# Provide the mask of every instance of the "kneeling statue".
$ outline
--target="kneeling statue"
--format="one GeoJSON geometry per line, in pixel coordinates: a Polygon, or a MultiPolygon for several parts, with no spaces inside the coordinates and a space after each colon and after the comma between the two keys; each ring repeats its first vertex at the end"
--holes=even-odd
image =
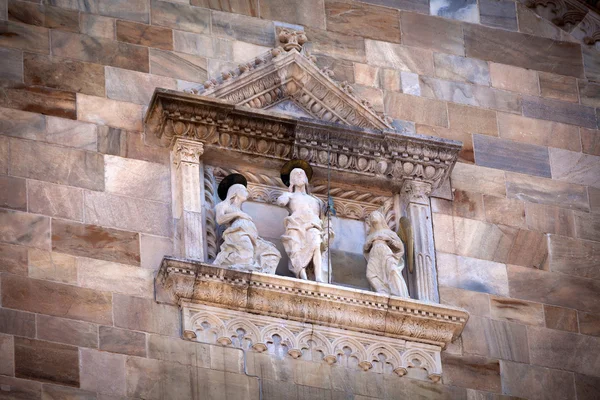
{"type": "Polygon", "coordinates": [[[408,289],[402,274],[404,267],[404,246],[398,235],[388,227],[387,223],[383,214],[379,211],[375,211],[367,218],[368,234],[363,250],[364,255],[367,260],[367,279],[374,290],[379,293],[383,293],[401,297],[409,297],[408,289]]]}
{"type": "Polygon", "coordinates": [[[223,201],[216,205],[216,220],[218,224],[228,226],[222,234],[223,243],[213,264],[218,265],[229,266],[233,269],[245,271],[254,271],[274,274],[281,257],[280,253],[273,244],[259,237],[257,229],[251,217],[241,210],[241,205],[248,199],[247,180],[242,174],[231,174],[223,179],[218,188],[218,195],[223,201]]]}

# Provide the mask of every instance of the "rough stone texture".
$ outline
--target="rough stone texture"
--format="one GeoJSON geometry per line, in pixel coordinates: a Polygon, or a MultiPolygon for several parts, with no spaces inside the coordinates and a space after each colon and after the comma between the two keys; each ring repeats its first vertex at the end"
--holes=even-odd
{"type": "Polygon", "coordinates": [[[62,58],[35,54],[25,53],[23,57],[24,80],[26,84],[46,86],[52,88],[83,93],[96,96],[104,96],[104,68],[100,65],[62,58]]]}
{"type": "Polygon", "coordinates": [[[0,334],[0,374],[5,375],[14,376],[14,337],[9,335],[0,334]]]}
{"type": "Polygon", "coordinates": [[[444,127],[448,127],[448,121],[446,107],[445,103],[436,100],[432,100],[414,96],[392,92],[386,92],[384,95],[384,106],[387,113],[391,116],[398,119],[415,121],[417,123],[444,127]]]}
{"type": "Polygon", "coordinates": [[[0,308],[0,332],[12,335],[34,338],[36,331],[35,320],[35,314],[7,309],[8,308],[0,308]]]}
{"type": "Polygon", "coordinates": [[[577,125],[588,128],[596,128],[597,124],[594,108],[571,103],[554,100],[549,100],[541,98],[529,96],[523,96],[523,116],[577,125]]]}
{"type": "Polygon", "coordinates": [[[204,344],[194,343],[171,337],[155,335],[148,335],[148,357],[164,361],[175,362],[180,364],[203,368],[209,368],[241,373],[243,372],[243,358],[240,359],[241,351],[228,348],[218,348],[204,344]]]}
{"type": "Polygon", "coordinates": [[[416,73],[420,75],[434,75],[433,57],[431,52],[426,50],[379,41],[370,40],[366,39],[365,42],[366,56],[370,63],[378,66],[392,68],[398,70],[416,73]]]}
{"type": "Polygon", "coordinates": [[[547,328],[566,331],[573,332],[578,332],[578,324],[577,311],[575,310],[559,307],[544,305],[544,309],[545,323],[547,328]]]}
{"type": "MultiPolygon", "coordinates": [[[[559,100],[573,102],[577,103],[579,99],[577,83],[576,79],[572,77],[564,76],[543,72],[538,72],[541,96],[559,100]]],[[[585,103],[581,104],[590,105],[585,103]]]]}
{"type": "Polygon", "coordinates": [[[82,347],[90,347],[94,348],[98,346],[98,327],[94,324],[78,321],[42,315],[36,315],[37,331],[37,338],[43,340],[62,343],[82,347]]]}
{"type": "Polygon", "coordinates": [[[29,277],[39,279],[49,280],[71,284],[77,284],[77,270],[75,257],[64,254],[44,251],[36,249],[31,249],[28,251],[29,265],[29,277]]]}
{"type": "Polygon", "coordinates": [[[490,63],[490,73],[492,86],[506,90],[519,92],[524,94],[539,95],[538,80],[537,72],[508,65],[494,63],[490,63]]]}
{"type": "Polygon", "coordinates": [[[598,130],[594,130],[582,128],[580,130],[582,146],[582,151],[585,153],[600,156],[600,133],[598,130]]]}
{"type": "Polygon", "coordinates": [[[499,359],[528,363],[530,359],[528,347],[528,341],[527,328],[523,325],[489,319],[476,316],[472,316],[465,328],[462,335],[463,339],[463,348],[465,352],[499,359]]]}
{"type": "Polygon", "coordinates": [[[472,107],[461,106],[461,105],[449,103],[448,107],[449,127],[456,130],[489,135],[494,136],[498,136],[498,131],[496,117],[496,112],[472,107]]]}
{"type": "Polygon", "coordinates": [[[50,240],[50,219],[42,216],[4,209],[0,209],[0,224],[3,228],[0,232],[0,242],[6,242],[12,244],[16,244],[28,246],[46,250],[49,250],[50,240]]]}
{"type": "Polygon", "coordinates": [[[400,42],[400,14],[396,11],[380,7],[360,3],[344,1],[325,0],[325,13],[328,30],[334,31],[350,35],[360,36],[378,40],[382,40],[390,42],[400,42]]]}
{"type": "Polygon", "coordinates": [[[483,200],[485,212],[485,218],[489,223],[512,226],[520,228],[525,227],[525,212],[524,203],[518,200],[504,198],[484,195],[483,200]]]}
{"type": "Polygon", "coordinates": [[[83,258],[79,258],[77,267],[78,275],[78,281],[80,286],[103,291],[108,291],[140,297],[153,297],[153,271],[148,269],[125,265],[106,261],[83,258]]]}
{"type": "Polygon", "coordinates": [[[136,131],[142,131],[142,105],[128,103],[97,97],[81,94],[77,94],[77,118],[88,122],[136,131]]]}
{"type": "Polygon", "coordinates": [[[20,82],[23,81],[23,56],[22,52],[16,49],[0,48],[0,57],[2,57],[3,63],[3,69],[0,73],[0,79],[10,81],[16,81],[20,82]]]}
{"type": "Polygon", "coordinates": [[[29,208],[30,212],[79,221],[83,221],[83,189],[61,185],[57,185],[40,181],[28,180],[28,192],[29,208]]]}
{"type": "Polygon", "coordinates": [[[27,275],[27,263],[28,265],[27,247],[8,244],[0,244],[0,272],[6,272],[19,275],[27,275]]]}
{"type": "Polygon", "coordinates": [[[561,207],[579,210],[589,210],[585,187],[564,182],[559,182],[554,180],[546,179],[519,174],[506,173],[506,195],[510,198],[514,198],[535,203],[554,205],[561,207]]]}
{"type": "Polygon", "coordinates": [[[475,155],[475,161],[477,165],[533,175],[545,177],[551,177],[548,149],[544,147],[507,141],[499,138],[494,138],[484,135],[474,134],[473,140],[475,155]]]}
{"type": "Polygon", "coordinates": [[[0,207],[5,208],[9,208],[14,210],[25,211],[27,210],[27,202],[26,183],[25,179],[16,178],[8,176],[0,176],[0,207]]]}
{"type": "Polygon", "coordinates": [[[590,215],[586,213],[575,213],[575,227],[576,235],[578,238],[600,242],[600,217],[596,215],[590,215]]]}
{"type": "Polygon", "coordinates": [[[474,84],[486,85],[490,85],[490,71],[488,63],[480,60],[451,55],[440,53],[434,53],[434,63],[436,76],[445,79],[459,81],[463,81],[474,84]]]}
{"type": "Polygon", "coordinates": [[[88,62],[144,72],[148,72],[148,49],[127,43],[117,42],[107,39],[87,36],[79,34],[62,32],[53,30],[51,36],[52,50],[52,54],[59,57],[72,58],[88,62]]]}
{"type": "Polygon", "coordinates": [[[472,388],[486,391],[500,393],[501,389],[500,364],[498,360],[475,356],[460,356],[443,353],[442,358],[442,362],[444,366],[443,377],[444,384],[472,388]]]}
{"type": "Polygon", "coordinates": [[[600,243],[593,241],[579,240],[553,235],[549,235],[549,270],[587,278],[600,279],[600,271],[597,266],[600,265],[600,243]]]}
{"type": "Polygon", "coordinates": [[[139,234],[125,231],[101,227],[93,225],[87,225],[71,222],[58,220],[54,220],[52,226],[52,246],[53,250],[69,254],[135,265],[139,265],[140,260],[139,249],[139,234]]]}
{"type": "Polygon", "coordinates": [[[495,296],[491,296],[490,299],[491,317],[499,320],[503,320],[530,325],[544,326],[544,312],[542,304],[495,296]]]}
{"type": "Polygon", "coordinates": [[[501,0],[500,1],[494,0],[483,0],[479,2],[480,19],[481,24],[493,27],[502,28],[515,31],[517,30],[517,20],[515,3],[511,1],[501,0]]]}
{"type": "Polygon", "coordinates": [[[548,399],[552,398],[571,399],[575,399],[575,391],[573,377],[571,373],[554,369],[545,368],[500,360],[503,373],[502,385],[503,393],[510,395],[521,396],[525,396],[529,399],[548,399]]]}
{"type": "Polygon", "coordinates": [[[125,379],[125,356],[117,354],[112,354],[91,349],[81,349],[80,372],[81,370],[81,388],[87,390],[111,395],[120,396],[125,395],[126,382],[125,379]]]}
{"type": "Polygon", "coordinates": [[[87,35],[97,37],[110,39],[114,39],[116,36],[115,30],[116,30],[114,19],[102,16],[91,14],[82,13],[80,16],[80,32],[87,35]]]}
{"type": "Polygon", "coordinates": [[[579,141],[579,132],[576,126],[554,122],[522,117],[523,116],[505,113],[497,113],[498,121],[499,137],[519,142],[551,147],[562,148],[567,150],[578,151],[582,150],[579,141]]]}
{"type": "Polygon", "coordinates": [[[579,328],[581,334],[596,336],[600,337],[600,314],[594,314],[579,312],[578,314],[579,328]]]}
{"type": "Polygon", "coordinates": [[[574,43],[554,41],[549,39],[536,37],[519,33],[492,29],[476,25],[464,25],[466,56],[541,71],[551,72],[574,77],[583,77],[583,62],[580,45],[574,43]]]}
{"type": "Polygon", "coordinates": [[[597,399],[600,395],[600,378],[578,374],[574,374],[575,376],[575,382],[577,398],[579,400],[590,400],[597,399]]]}
{"type": "Polygon", "coordinates": [[[572,183],[592,186],[600,188],[600,157],[578,153],[560,149],[550,149],[550,161],[552,169],[552,175],[553,179],[565,181],[572,183]]]}
{"type": "Polygon", "coordinates": [[[146,357],[146,334],[107,326],[99,326],[99,350],[104,351],[142,357],[146,357]]]}
{"type": "Polygon", "coordinates": [[[528,229],[539,231],[545,233],[551,233],[566,236],[575,236],[573,211],[562,208],[532,203],[527,203],[525,209],[527,225],[528,229]]]}
{"type": "Polygon", "coordinates": [[[11,155],[9,165],[11,175],[17,176],[94,190],[104,190],[104,161],[102,155],[86,151],[55,146],[42,143],[11,139],[10,144],[11,155]]]}
{"type": "Polygon", "coordinates": [[[566,307],[596,313],[600,313],[600,299],[594,294],[600,289],[600,282],[598,281],[563,275],[516,266],[510,265],[507,268],[510,293],[510,297],[540,302],[547,304],[566,307]],[[537,285],[530,285],[535,281],[537,285]],[[573,295],[575,292],[577,296],[573,295]]]}
{"type": "Polygon", "coordinates": [[[600,376],[600,371],[597,367],[600,360],[600,338],[591,336],[581,335],[542,328],[530,327],[529,344],[532,364],[543,366],[551,368],[555,366],[560,362],[562,368],[568,370],[597,377],[600,376]]]}
{"type": "Polygon", "coordinates": [[[26,338],[15,337],[14,341],[15,359],[15,376],[18,378],[23,378],[55,383],[71,386],[79,386],[79,357],[77,347],[26,338]]]}
{"type": "Polygon", "coordinates": [[[180,327],[179,316],[176,307],[154,303],[154,300],[131,297],[119,294],[113,296],[114,305],[114,318],[115,326],[122,328],[178,337],[180,327]],[[131,319],[131,315],[136,315],[135,319],[131,319]]]}
{"type": "Polygon", "coordinates": [[[415,13],[401,13],[402,39],[403,44],[411,46],[427,48],[444,53],[460,55],[464,55],[464,45],[463,40],[462,27],[459,23],[440,18],[435,18],[415,13]]]}

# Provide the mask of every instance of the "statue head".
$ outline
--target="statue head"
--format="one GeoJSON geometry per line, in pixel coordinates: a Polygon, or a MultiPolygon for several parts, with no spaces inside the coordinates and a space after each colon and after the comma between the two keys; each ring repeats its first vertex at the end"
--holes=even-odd
{"type": "Polygon", "coordinates": [[[384,229],[389,229],[385,217],[381,211],[375,209],[369,216],[366,220],[370,232],[373,232],[384,229]]]}
{"type": "Polygon", "coordinates": [[[226,199],[230,204],[236,201],[240,204],[247,200],[249,194],[247,188],[242,184],[235,184],[230,186],[227,192],[227,197],[226,199]]]}
{"type": "Polygon", "coordinates": [[[306,174],[304,170],[300,168],[295,168],[291,171],[290,176],[290,191],[294,191],[295,186],[296,187],[302,187],[304,188],[304,192],[306,192],[306,187],[308,184],[308,179],[306,174]]]}

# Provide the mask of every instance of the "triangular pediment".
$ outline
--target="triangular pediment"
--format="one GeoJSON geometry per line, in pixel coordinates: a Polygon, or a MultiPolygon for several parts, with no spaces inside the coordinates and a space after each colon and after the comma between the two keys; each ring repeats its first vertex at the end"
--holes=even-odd
{"type": "Polygon", "coordinates": [[[292,48],[281,47],[275,48],[249,62],[242,64],[236,69],[223,72],[218,79],[213,79],[205,83],[203,91],[196,93],[205,96],[219,98],[237,106],[245,106],[255,109],[270,110],[297,117],[310,118],[323,121],[376,130],[394,129],[384,116],[375,112],[369,103],[353,94],[352,89],[347,83],[336,82],[331,71],[319,69],[310,55],[306,54],[300,45],[295,44],[292,48]]]}

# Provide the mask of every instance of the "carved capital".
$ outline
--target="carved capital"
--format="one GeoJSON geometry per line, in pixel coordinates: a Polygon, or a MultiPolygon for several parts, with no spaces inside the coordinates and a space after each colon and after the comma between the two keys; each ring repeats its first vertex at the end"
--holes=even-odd
{"type": "Polygon", "coordinates": [[[176,138],[174,141],[172,150],[173,152],[173,162],[177,167],[182,162],[194,164],[200,164],[200,158],[204,152],[204,147],[201,142],[180,138],[176,138]]]}
{"type": "Polygon", "coordinates": [[[426,182],[411,180],[405,180],[402,187],[401,194],[406,203],[415,203],[419,204],[428,205],[429,203],[429,197],[432,191],[432,186],[430,183],[426,182]]]}

